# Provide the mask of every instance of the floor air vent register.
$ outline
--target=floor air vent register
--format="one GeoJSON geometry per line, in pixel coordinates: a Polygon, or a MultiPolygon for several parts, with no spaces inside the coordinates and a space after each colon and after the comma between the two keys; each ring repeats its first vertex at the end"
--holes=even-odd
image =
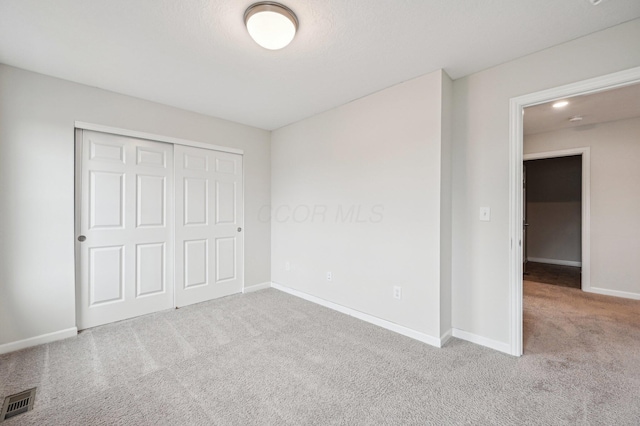
{"type": "Polygon", "coordinates": [[[0,415],[0,423],[7,419],[29,411],[33,409],[36,391],[36,387],[28,390],[6,397],[0,415]]]}

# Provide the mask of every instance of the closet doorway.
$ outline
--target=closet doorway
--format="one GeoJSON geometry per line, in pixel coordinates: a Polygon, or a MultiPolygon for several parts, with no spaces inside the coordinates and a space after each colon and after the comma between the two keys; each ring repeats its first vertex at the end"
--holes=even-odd
{"type": "Polygon", "coordinates": [[[569,156],[540,158],[524,161],[523,168],[524,183],[523,196],[524,219],[523,240],[524,263],[523,268],[524,280],[572,288],[581,289],[582,241],[582,219],[583,213],[582,192],[582,154],[569,156]]]}
{"type": "Polygon", "coordinates": [[[194,146],[90,130],[76,129],[76,305],[78,329],[83,329],[168,309],[205,301],[241,292],[243,287],[243,239],[242,154],[203,148],[201,143],[194,146]]]}

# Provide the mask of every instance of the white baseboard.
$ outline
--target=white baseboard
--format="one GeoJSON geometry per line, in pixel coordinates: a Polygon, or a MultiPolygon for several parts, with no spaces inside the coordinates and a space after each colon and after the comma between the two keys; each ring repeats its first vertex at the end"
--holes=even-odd
{"type": "Polygon", "coordinates": [[[531,257],[527,257],[528,261],[532,262],[548,264],[566,266],[581,267],[583,262],[577,261],[562,260],[554,259],[539,258],[531,257]]]}
{"type": "Polygon", "coordinates": [[[258,284],[250,286],[247,286],[243,288],[243,293],[248,293],[257,291],[270,288],[271,286],[271,282],[266,282],[264,283],[258,284]]]}
{"type": "Polygon", "coordinates": [[[608,289],[591,287],[589,288],[583,288],[584,291],[587,292],[604,295],[625,298],[629,299],[640,300],[640,294],[636,293],[608,289]]]}
{"type": "Polygon", "coordinates": [[[280,284],[274,282],[249,287],[257,290],[269,287],[276,289],[311,302],[337,311],[403,335],[439,348],[443,346],[453,337],[461,339],[505,353],[511,354],[511,348],[509,344],[497,341],[454,328],[448,330],[439,338],[434,337],[377,317],[337,304],[280,284]]]}
{"type": "Polygon", "coordinates": [[[511,354],[511,346],[507,343],[501,342],[494,340],[481,336],[468,332],[454,328],[452,331],[452,336],[461,339],[505,353],[512,355],[511,354]]]}
{"type": "Polygon", "coordinates": [[[71,328],[26,339],[14,342],[12,342],[0,345],[0,355],[3,354],[20,350],[26,348],[55,341],[77,336],[78,331],[76,327],[71,328]]]}
{"type": "Polygon", "coordinates": [[[282,285],[274,282],[270,285],[276,289],[300,298],[351,316],[405,336],[436,347],[442,347],[443,342],[441,338],[434,337],[426,334],[392,322],[340,305],[317,297],[282,285]]]}

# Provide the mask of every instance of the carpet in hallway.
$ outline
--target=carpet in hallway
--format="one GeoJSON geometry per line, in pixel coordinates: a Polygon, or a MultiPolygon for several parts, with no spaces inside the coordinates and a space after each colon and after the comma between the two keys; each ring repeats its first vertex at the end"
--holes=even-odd
{"type": "Polygon", "coordinates": [[[581,289],[581,268],[577,267],[561,265],[556,265],[532,262],[527,262],[525,269],[527,273],[523,275],[523,280],[533,282],[550,284],[565,287],[581,289]]]}

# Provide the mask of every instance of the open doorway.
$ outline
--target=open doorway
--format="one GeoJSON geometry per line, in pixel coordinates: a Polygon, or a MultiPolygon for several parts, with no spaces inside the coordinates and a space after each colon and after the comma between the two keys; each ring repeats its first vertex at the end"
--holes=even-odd
{"type": "MultiPolygon", "coordinates": [[[[569,289],[577,294],[596,293],[640,300],[640,282],[628,275],[633,264],[633,250],[615,244],[624,239],[632,245],[634,240],[640,240],[629,234],[639,228],[624,214],[640,209],[640,198],[628,194],[639,194],[636,189],[622,187],[640,181],[640,176],[636,179],[633,171],[639,169],[632,163],[640,160],[640,152],[636,153],[638,131],[633,132],[636,124],[640,122],[640,114],[636,115],[637,121],[631,120],[633,116],[610,118],[589,122],[594,118],[591,113],[569,115],[569,108],[562,114],[557,114],[564,105],[579,105],[591,95],[602,95],[640,83],[640,67],[512,99],[510,118],[511,129],[510,184],[510,233],[511,239],[510,270],[511,326],[511,354],[523,355],[523,307],[524,211],[523,165],[524,154],[540,154],[582,148],[591,148],[592,173],[599,176],[598,187],[586,192],[588,197],[597,192],[594,215],[607,212],[606,226],[602,222],[585,227],[584,217],[590,212],[582,210],[582,221],[583,250],[581,254],[581,286],[584,291],[569,289]],[[526,120],[532,115],[526,107],[543,106],[541,110],[547,115],[546,129],[537,133],[556,132],[567,138],[536,138],[535,149],[524,145],[526,120]],[[601,131],[607,127],[603,123],[626,121],[625,132],[615,131],[604,137],[601,131]],[[617,150],[610,142],[618,139],[623,140],[622,154],[614,158],[608,154],[602,154],[602,150],[617,150]],[[584,235],[599,242],[592,251],[597,250],[596,254],[584,251],[584,235]],[[584,269],[594,258],[598,261],[597,280],[584,269]],[[600,135],[597,149],[584,141],[587,134],[600,135]],[[615,177],[616,182],[606,182],[603,176],[615,177]],[[553,105],[558,101],[564,101],[556,109],[553,105]],[[614,246],[603,243],[607,238],[614,246]],[[594,158],[597,153],[597,165],[594,158]],[[633,155],[625,154],[633,151],[633,155]]],[[[610,99],[609,103],[596,108],[600,116],[627,110],[630,105],[637,106],[639,96],[630,96],[631,103],[626,105],[610,99]]],[[[583,154],[583,165],[590,165],[583,154]]]]}
{"type": "Polygon", "coordinates": [[[535,159],[528,159],[525,154],[523,169],[524,180],[523,195],[524,222],[523,237],[523,280],[533,282],[578,289],[582,288],[581,276],[582,262],[582,155],[576,155],[535,159]]]}

